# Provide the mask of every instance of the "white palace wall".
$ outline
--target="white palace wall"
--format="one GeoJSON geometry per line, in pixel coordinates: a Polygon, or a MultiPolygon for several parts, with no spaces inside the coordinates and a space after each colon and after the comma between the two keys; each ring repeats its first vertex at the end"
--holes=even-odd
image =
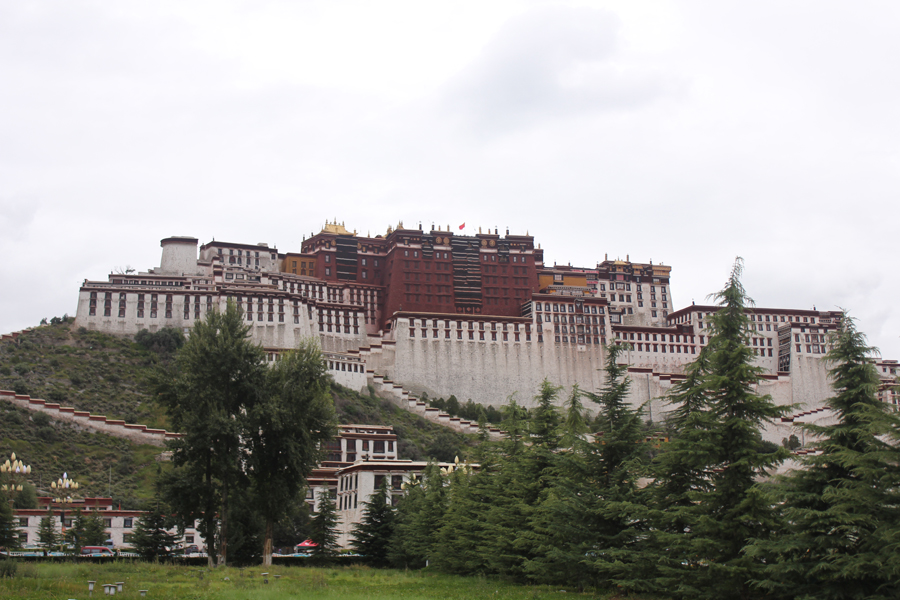
{"type": "Polygon", "coordinates": [[[462,402],[471,399],[477,403],[498,406],[506,403],[510,395],[515,394],[516,402],[525,406],[535,406],[534,398],[545,378],[555,385],[570,387],[577,382],[583,390],[596,391],[603,382],[604,352],[600,346],[583,346],[584,351],[573,345],[536,342],[534,334],[531,341],[497,341],[456,339],[432,338],[410,337],[406,320],[397,320],[394,343],[383,345],[382,351],[374,355],[369,368],[400,384],[414,393],[427,392],[430,397],[449,397],[452,393],[462,402]]]}

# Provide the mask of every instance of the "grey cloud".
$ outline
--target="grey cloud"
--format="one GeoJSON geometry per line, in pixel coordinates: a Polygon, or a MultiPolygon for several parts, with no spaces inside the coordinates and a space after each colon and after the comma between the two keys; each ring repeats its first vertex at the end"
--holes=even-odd
{"type": "Polygon", "coordinates": [[[509,20],[485,48],[479,58],[460,73],[448,86],[442,100],[446,111],[463,117],[475,129],[502,130],[531,125],[545,118],[575,116],[594,111],[635,108],[653,100],[665,92],[666,82],[657,74],[619,68],[614,62],[619,24],[617,16],[600,10],[555,7],[533,11],[509,20]]]}

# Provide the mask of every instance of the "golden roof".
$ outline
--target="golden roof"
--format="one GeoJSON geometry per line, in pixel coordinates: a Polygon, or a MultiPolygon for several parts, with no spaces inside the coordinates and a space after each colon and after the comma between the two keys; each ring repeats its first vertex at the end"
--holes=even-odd
{"type": "Polygon", "coordinates": [[[351,232],[346,229],[343,222],[339,223],[335,220],[334,222],[330,222],[326,221],[324,226],[320,233],[326,233],[344,235],[356,235],[355,232],[351,232]]]}

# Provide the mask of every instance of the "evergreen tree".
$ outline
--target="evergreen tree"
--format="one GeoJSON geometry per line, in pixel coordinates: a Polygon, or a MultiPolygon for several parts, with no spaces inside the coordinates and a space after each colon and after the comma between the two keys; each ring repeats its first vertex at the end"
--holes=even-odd
{"type": "Polygon", "coordinates": [[[97,546],[104,545],[107,538],[107,534],[101,517],[91,510],[86,512],[76,508],[73,519],[72,526],[67,529],[64,535],[65,542],[71,545],[74,554],[79,555],[83,546],[97,546]]]}
{"type": "Polygon", "coordinates": [[[446,509],[436,532],[429,559],[439,569],[447,573],[480,574],[488,572],[487,559],[490,535],[486,522],[486,515],[494,498],[492,484],[499,471],[491,453],[483,453],[479,471],[473,473],[460,469],[446,476],[448,484],[445,489],[446,509]]]}
{"type": "Polygon", "coordinates": [[[437,464],[430,462],[420,477],[405,484],[406,494],[397,506],[394,536],[390,555],[392,564],[399,567],[407,567],[420,568],[425,566],[433,557],[437,541],[437,533],[446,512],[446,496],[444,482],[437,464]]]}
{"type": "Polygon", "coordinates": [[[587,433],[590,429],[585,409],[581,400],[584,395],[577,383],[572,386],[571,392],[565,404],[565,415],[563,425],[563,434],[560,442],[563,447],[572,447],[578,439],[583,439],[583,435],[587,433]]]}
{"type": "Polygon", "coordinates": [[[186,521],[199,520],[199,530],[207,545],[210,567],[217,552],[223,565],[227,564],[230,508],[229,500],[232,490],[247,487],[242,467],[242,434],[246,434],[247,416],[264,392],[266,370],[263,351],[248,338],[249,327],[244,324],[241,310],[232,302],[228,302],[225,312],[211,311],[204,320],[196,323],[188,339],[176,355],[174,367],[157,379],[158,397],[167,411],[173,426],[184,435],[171,443],[175,470],[167,479],[167,499],[180,518],[186,521]]]}
{"type": "Polygon", "coordinates": [[[82,513],[76,521],[80,520],[82,532],[82,546],[99,546],[105,544],[109,534],[107,532],[102,518],[98,512],[94,511],[88,511],[82,513]]]}
{"type": "Polygon", "coordinates": [[[528,558],[531,544],[523,527],[549,479],[548,469],[553,463],[552,451],[558,446],[560,417],[553,405],[558,389],[545,380],[537,397],[538,405],[530,415],[512,399],[504,409],[507,437],[498,444],[497,465],[493,476],[485,481],[483,493],[488,499],[484,516],[484,535],[481,550],[488,572],[518,579],[524,578],[523,564],[528,558]]]}
{"type": "Polygon", "coordinates": [[[13,548],[18,546],[18,532],[15,526],[14,515],[11,504],[4,491],[0,491],[0,548],[5,549],[13,548]]]}
{"type": "Polygon", "coordinates": [[[767,565],[765,574],[757,579],[760,587],[779,596],[833,599],[884,599],[900,597],[900,455],[899,447],[900,420],[890,407],[878,399],[879,377],[870,359],[876,350],[867,346],[865,336],[857,330],[852,319],[845,314],[838,331],[829,341],[831,346],[827,356],[835,395],[825,403],[834,411],[836,422],[831,426],[804,425],[804,429],[814,440],[821,453],[801,458],[804,467],[793,471],[780,481],[778,500],[783,503],[789,529],[777,537],[757,541],[748,552],[752,557],[764,559],[767,565]]]}
{"type": "Polygon", "coordinates": [[[40,519],[38,531],[38,544],[44,551],[45,557],[48,551],[52,551],[60,542],[60,535],[55,523],[56,517],[53,513],[52,508],[48,508],[47,515],[40,519]]]}
{"type": "Polygon", "coordinates": [[[309,537],[317,546],[313,547],[312,556],[322,559],[330,558],[336,555],[338,547],[337,540],[338,535],[337,530],[338,517],[335,503],[329,492],[320,492],[319,496],[318,509],[311,520],[309,537]]]}
{"type": "MultiPolygon", "coordinates": [[[[745,555],[743,549],[751,539],[767,539],[782,527],[776,511],[755,480],[764,476],[788,455],[782,447],[768,453],[764,448],[760,431],[765,424],[785,414],[787,407],[776,407],[770,397],[755,392],[764,369],[752,365],[756,353],[749,345],[749,321],[745,310],[750,301],[740,281],[743,266],[742,259],[738,258],[726,285],[716,296],[721,308],[711,318],[712,334],[709,339],[703,374],[695,381],[697,390],[682,390],[693,397],[703,396],[711,415],[700,425],[709,427],[710,439],[716,443],[708,466],[710,487],[702,496],[690,527],[690,548],[697,553],[687,561],[676,577],[678,583],[668,592],[676,596],[699,598],[745,597],[749,594],[749,582],[760,563],[745,555]]],[[[695,470],[700,465],[693,461],[690,466],[695,470]]],[[[704,456],[707,450],[700,448],[699,455],[704,456]]]]}
{"type": "Polygon", "coordinates": [[[170,553],[170,548],[176,543],[176,537],[168,532],[166,525],[166,518],[161,509],[159,492],[157,493],[154,504],[151,509],[139,518],[132,533],[131,545],[135,552],[139,554],[144,561],[156,561],[167,558],[170,553]]]}
{"type": "Polygon", "coordinates": [[[266,377],[266,394],[249,409],[247,416],[247,433],[242,437],[249,450],[248,470],[258,498],[257,506],[265,520],[265,541],[263,553],[263,565],[271,565],[272,543],[275,524],[286,513],[291,501],[306,484],[306,478],[319,461],[322,453],[320,449],[335,432],[335,414],[325,362],[316,339],[308,338],[300,342],[297,349],[285,353],[269,370],[266,377]]]}
{"type": "Polygon", "coordinates": [[[14,509],[34,509],[38,508],[38,503],[36,490],[34,486],[26,482],[23,485],[23,489],[14,495],[14,509]]]}
{"type": "Polygon", "coordinates": [[[692,529],[702,514],[701,505],[706,494],[711,491],[717,446],[715,434],[716,422],[704,387],[709,370],[709,346],[703,346],[696,360],[685,367],[685,378],[674,385],[668,397],[669,405],[673,407],[667,417],[667,423],[674,436],[654,458],[650,466],[651,482],[641,495],[647,508],[646,518],[652,526],[630,577],[630,590],[670,593],[681,589],[684,596],[689,597],[693,592],[684,578],[684,570],[702,568],[700,557],[704,556],[703,541],[695,538],[692,529]]]}
{"type": "Polygon", "coordinates": [[[393,533],[394,517],[394,511],[391,505],[387,488],[387,477],[382,480],[380,488],[364,505],[363,516],[360,523],[355,526],[352,532],[353,541],[351,543],[356,552],[364,556],[367,563],[377,566],[383,566],[387,564],[389,559],[390,544],[393,533]]]}

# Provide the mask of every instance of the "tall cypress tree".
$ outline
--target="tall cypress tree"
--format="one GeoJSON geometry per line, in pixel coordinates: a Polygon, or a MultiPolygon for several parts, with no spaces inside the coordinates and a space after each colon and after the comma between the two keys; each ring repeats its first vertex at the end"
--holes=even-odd
{"type": "Polygon", "coordinates": [[[420,478],[412,482],[405,484],[407,491],[397,508],[397,516],[391,553],[391,563],[397,566],[406,566],[416,568],[424,567],[434,556],[437,532],[442,522],[446,509],[446,496],[444,482],[437,464],[430,462],[420,478]]]}
{"type": "Polygon", "coordinates": [[[701,568],[700,560],[704,554],[703,541],[696,539],[693,528],[702,514],[701,505],[706,494],[711,491],[717,451],[716,423],[705,386],[709,368],[710,346],[704,346],[695,361],[685,368],[685,378],[674,385],[667,401],[672,408],[667,418],[673,437],[654,458],[649,468],[651,482],[642,493],[643,503],[647,508],[646,517],[650,526],[647,540],[642,546],[643,560],[637,561],[631,577],[631,589],[689,596],[695,592],[684,576],[686,570],[701,568]]]}
{"type": "Polygon", "coordinates": [[[58,546],[60,542],[60,534],[56,527],[55,521],[57,517],[53,514],[52,507],[48,507],[47,515],[41,518],[38,529],[38,543],[44,551],[45,557],[48,551],[52,551],[54,547],[58,546]]]}
{"type": "Polygon", "coordinates": [[[558,454],[551,485],[543,492],[540,504],[532,513],[527,533],[535,547],[524,568],[534,582],[574,585],[584,587],[620,577],[619,572],[630,559],[632,548],[642,536],[643,523],[635,518],[638,508],[634,498],[643,453],[641,409],[630,406],[627,400],[630,381],[626,374],[628,366],[618,362],[625,346],[612,346],[607,348],[604,386],[599,394],[585,392],[585,396],[601,406],[595,425],[601,428],[589,441],[574,436],[574,447],[558,454]]]}
{"type": "Polygon", "coordinates": [[[900,598],[900,449],[900,418],[876,396],[880,382],[870,358],[874,353],[846,313],[837,333],[831,337],[827,358],[831,365],[830,373],[835,393],[825,404],[834,411],[836,423],[823,426],[803,425],[821,453],[802,458],[802,466],[780,481],[778,500],[783,504],[789,528],[775,539],[758,541],[749,551],[752,556],[765,559],[768,566],[757,582],[761,588],[783,597],[812,597],[829,599],[900,598]]]}
{"type": "Polygon", "coordinates": [[[390,545],[393,533],[394,519],[394,511],[389,499],[387,488],[387,476],[382,481],[380,488],[364,505],[364,512],[360,523],[355,526],[352,532],[353,539],[351,543],[355,550],[365,557],[366,562],[375,566],[385,566],[389,560],[390,545]]]}
{"type": "Polygon", "coordinates": [[[788,408],[776,406],[768,395],[762,395],[755,391],[764,370],[752,364],[755,354],[749,344],[749,321],[745,310],[750,301],[740,281],[743,265],[742,259],[738,258],[724,289],[715,295],[721,309],[711,317],[712,331],[706,352],[705,373],[695,379],[696,390],[684,389],[686,396],[702,395],[710,413],[708,421],[699,425],[709,427],[709,437],[715,443],[708,467],[710,487],[699,499],[698,513],[690,527],[691,545],[697,556],[681,571],[674,594],[686,597],[746,597],[749,593],[749,580],[761,564],[741,552],[750,540],[770,538],[782,525],[777,514],[756,480],[778,465],[788,454],[782,447],[773,453],[766,452],[762,444],[761,430],[764,425],[785,414],[788,408]]]}
{"type": "Polygon", "coordinates": [[[0,548],[5,549],[13,548],[18,546],[18,532],[15,527],[14,515],[11,504],[4,491],[0,491],[0,548]]]}
{"type": "Polygon", "coordinates": [[[144,561],[156,561],[169,557],[171,547],[175,545],[176,537],[168,532],[166,525],[166,518],[161,509],[159,492],[157,492],[155,500],[150,510],[140,517],[133,531],[131,544],[135,552],[139,554],[144,561]]]}
{"type": "Polygon", "coordinates": [[[313,548],[312,555],[317,558],[326,559],[335,556],[338,548],[337,539],[338,535],[337,530],[338,517],[335,503],[328,491],[321,491],[319,497],[318,510],[311,520],[309,530],[309,538],[317,545],[313,548]]]}

